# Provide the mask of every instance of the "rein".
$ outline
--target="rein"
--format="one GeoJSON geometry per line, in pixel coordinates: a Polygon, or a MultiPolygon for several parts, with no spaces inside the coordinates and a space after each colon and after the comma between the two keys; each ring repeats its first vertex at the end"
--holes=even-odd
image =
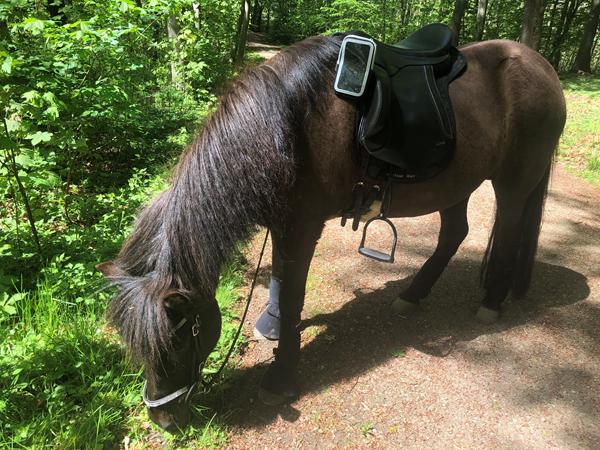
{"type": "MultiPolygon", "coordinates": [[[[185,394],[184,402],[188,403],[191,396],[200,383],[204,388],[204,392],[208,392],[224,369],[230,358],[241,333],[248,312],[259,271],[264,254],[269,235],[269,229],[267,229],[259,257],[256,269],[254,273],[251,285],[243,314],[241,318],[239,326],[225,358],[216,372],[207,380],[202,377],[202,371],[204,362],[198,364],[194,363],[192,367],[193,372],[192,383],[156,400],[152,400],[147,397],[147,381],[145,381],[143,391],[143,401],[148,408],[154,408],[159,407],[179,398],[185,394]]],[[[194,323],[191,328],[195,347],[194,358],[197,359],[201,346],[199,340],[201,321],[197,314],[194,323]]],[[[173,331],[175,333],[180,329],[188,322],[187,318],[183,318],[176,326],[173,331]]]]}

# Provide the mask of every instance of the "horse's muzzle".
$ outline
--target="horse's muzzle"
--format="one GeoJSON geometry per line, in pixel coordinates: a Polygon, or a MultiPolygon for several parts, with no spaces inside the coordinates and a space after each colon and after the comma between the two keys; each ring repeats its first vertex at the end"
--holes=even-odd
{"type": "Polygon", "coordinates": [[[189,425],[191,417],[191,412],[188,405],[182,404],[174,408],[162,409],[164,408],[148,408],[148,413],[151,420],[163,429],[171,433],[175,433],[183,429],[189,425]]]}

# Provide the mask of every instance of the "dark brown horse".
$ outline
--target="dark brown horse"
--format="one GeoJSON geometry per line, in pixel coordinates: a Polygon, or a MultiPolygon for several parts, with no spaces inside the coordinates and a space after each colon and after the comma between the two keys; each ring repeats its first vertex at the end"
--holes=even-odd
{"type": "MultiPolygon", "coordinates": [[[[185,402],[200,366],[214,347],[220,333],[220,313],[214,297],[220,270],[238,241],[247,238],[257,225],[270,228],[273,239],[273,274],[281,280],[280,303],[281,327],[278,351],[261,384],[262,399],[269,403],[281,402],[298,394],[296,370],[300,354],[300,324],[307,272],[325,221],[338,215],[352,203],[351,190],[362,174],[354,159],[356,107],[334,96],[333,77],[341,37],[315,37],[290,47],[266,63],[245,73],[233,86],[180,161],[170,187],[141,212],[134,230],[116,259],[98,266],[121,289],[109,307],[109,319],[116,325],[132,353],[144,361],[147,380],[146,396],[151,418],[165,428],[186,424],[188,408],[185,402]]],[[[495,224],[484,261],[482,281],[487,292],[478,315],[483,321],[495,321],[508,291],[523,295],[528,288],[554,152],[565,122],[565,103],[560,84],[552,67],[537,53],[518,43],[506,41],[487,41],[462,48],[469,65],[465,74],[451,85],[450,92],[456,114],[458,150],[448,169],[426,182],[395,185],[391,217],[410,217],[441,211],[441,228],[438,247],[394,305],[395,309],[406,309],[427,295],[468,232],[466,209],[470,195],[485,179],[492,179],[497,205],[495,224]]]]}

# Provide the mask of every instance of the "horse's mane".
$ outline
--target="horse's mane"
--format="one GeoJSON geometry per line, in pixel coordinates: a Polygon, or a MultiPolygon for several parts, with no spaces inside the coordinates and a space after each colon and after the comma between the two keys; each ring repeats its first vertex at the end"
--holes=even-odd
{"type": "Polygon", "coordinates": [[[289,47],[264,64],[246,71],[231,87],[192,144],[182,156],[174,172],[172,185],[141,212],[130,235],[113,265],[111,281],[119,285],[120,290],[109,306],[108,318],[118,329],[133,355],[150,362],[157,362],[161,349],[169,348],[171,327],[161,300],[174,291],[184,294],[192,292],[191,301],[200,301],[214,295],[221,268],[238,242],[247,238],[256,224],[277,228],[285,214],[284,194],[293,186],[299,155],[295,146],[302,138],[306,118],[322,109],[318,102],[332,88],[334,71],[340,40],[333,37],[315,37],[289,47]]]}

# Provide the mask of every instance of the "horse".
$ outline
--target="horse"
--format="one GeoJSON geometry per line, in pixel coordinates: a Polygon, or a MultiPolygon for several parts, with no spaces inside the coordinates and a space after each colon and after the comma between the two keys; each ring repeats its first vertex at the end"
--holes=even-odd
{"type": "MultiPolygon", "coordinates": [[[[187,401],[203,364],[220,337],[220,312],[214,296],[221,269],[239,242],[245,240],[260,226],[272,232],[272,273],[280,282],[280,335],[275,357],[261,380],[259,396],[267,404],[279,404],[299,395],[297,370],[300,354],[300,326],[308,268],[326,220],[337,217],[352,203],[352,188],[363,175],[355,157],[357,106],[336,96],[333,87],[336,63],[342,37],[318,35],[291,46],[268,61],[246,71],[231,87],[175,167],[170,186],[141,211],[117,258],[97,266],[109,280],[120,288],[107,309],[108,320],[118,329],[131,354],[143,362],[147,379],[144,394],[151,419],[167,430],[188,424],[190,413],[187,401]]],[[[442,219],[437,248],[392,306],[399,311],[409,310],[425,298],[468,233],[467,206],[471,193],[485,180],[492,180],[496,201],[495,220],[482,266],[481,280],[486,293],[477,315],[484,323],[496,320],[508,292],[523,297],[529,287],[555,151],[565,123],[565,102],[559,80],[552,66],[539,53],[513,41],[496,40],[471,44],[461,48],[469,67],[450,87],[457,129],[455,156],[445,170],[430,179],[416,183],[394,183],[394,195],[387,213],[392,217],[414,217],[438,211],[442,219]]]]}

